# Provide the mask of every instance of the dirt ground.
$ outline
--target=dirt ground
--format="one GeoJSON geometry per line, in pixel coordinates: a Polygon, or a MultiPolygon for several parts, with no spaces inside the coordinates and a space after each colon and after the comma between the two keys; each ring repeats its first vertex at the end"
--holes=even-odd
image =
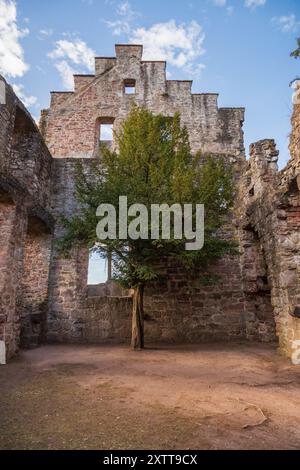
{"type": "Polygon", "coordinates": [[[6,366],[0,368],[0,449],[164,449],[300,449],[300,366],[292,366],[290,362],[278,354],[274,346],[251,344],[206,345],[166,347],[149,349],[142,352],[132,352],[127,347],[113,346],[46,346],[35,350],[24,352],[6,366]]]}

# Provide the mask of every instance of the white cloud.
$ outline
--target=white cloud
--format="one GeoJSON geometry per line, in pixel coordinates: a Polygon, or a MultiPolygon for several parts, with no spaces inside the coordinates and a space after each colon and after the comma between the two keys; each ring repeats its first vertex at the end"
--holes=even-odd
{"type": "MultiPolygon", "coordinates": [[[[195,20],[187,24],[179,24],[173,19],[163,23],[157,23],[148,28],[133,26],[134,21],[141,15],[132,9],[130,2],[127,0],[117,3],[112,0],[106,0],[107,4],[114,5],[115,9],[116,18],[109,21],[104,21],[107,26],[112,29],[112,33],[117,36],[124,35],[130,43],[136,43],[144,45],[144,52],[143,56],[144,60],[166,60],[169,65],[182,69],[191,74],[199,74],[205,66],[198,61],[199,57],[205,53],[203,46],[205,36],[201,27],[195,20]]],[[[227,5],[227,0],[213,0],[221,6],[227,5]]]]}
{"type": "Polygon", "coordinates": [[[0,0],[0,72],[7,77],[22,77],[29,68],[24,59],[24,54],[23,49],[20,43],[20,39],[29,33],[28,29],[23,30],[19,29],[17,22],[17,12],[15,0],[0,0]]]}
{"type": "Polygon", "coordinates": [[[130,2],[126,1],[125,2],[118,4],[116,10],[117,14],[121,16],[134,16],[135,14],[131,8],[130,2]]]}
{"type": "Polygon", "coordinates": [[[45,39],[53,35],[53,29],[49,28],[50,29],[41,29],[39,32],[39,37],[37,38],[41,39],[45,39]]]}
{"type": "Polygon", "coordinates": [[[197,61],[205,52],[203,45],[205,37],[201,26],[194,20],[188,24],[183,24],[177,25],[174,19],[167,22],[155,24],[148,29],[144,28],[138,28],[131,33],[130,38],[130,42],[143,44],[144,48],[144,54],[143,58],[146,60],[166,60],[171,65],[180,69],[184,69],[190,73],[197,74],[205,67],[197,61]]]}
{"type": "Polygon", "coordinates": [[[104,22],[112,31],[113,35],[118,36],[122,35],[123,34],[129,34],[131,29],[131,28],[130,24],[126,21],[118,20],[112,21],[108,20],[104,20],[104,22]]]}
{"type": "Polygon", "coordinates": [[[300,21],[298,21],[295,15],[296,14],[290,14],[290,15],[278,17],[275,17],[271,20],[278,25],[282,32],[297,32],[300,28],[300,21]]]}
{"type": "Polygon", "coordinates": [[[245,6],[248,8],[255,8],[259,6],[263,6],[265,5],[267,0],[245,0],[245,6]]]}
{"type": "Polygon", "coordinates": [[[37,104],[37,98],[34,96],[26,95],[26,94],[24,90],[24,86],[20,84],[13,84],[12,86],[14,91],[18,97],[23,103],[25,106],[26,107],[31,107],[37,104]]]}
{"type": "Polygon", "coordinates": [[[94,70],[94,62],[95,52],[90,48],[89,48],[85,42],[78,38],[73,40],[68,40],[64,39],[56,42],[54,50],[47,55],[54,61],[54,65],[61,75],[64,87],[69,88],[73,88],[73,74],[90,72],[94,70]]]}
{"type": "Polygon", "coordinates": [[[64,87],[68,89],[72,89],[74,85],[74,81],[73,76],[76,72],[76,70],[70,66],[70,65],[67,61],[63,60],[56,63],[55,62],[55,67],[58,71],[59,72],[62,79],[63,85],[64,87]]]}
{"type": "Polygon", "coordinates": [[[230,16],[232,15],[234,11],[234,7],[230,5],[228,5],[227,0],[211,0],[213,4],[219,7],[225,7],[225,10],[229,17],[230,16]]]}
{"type": "Polygon", "coordinates": [[[85,42],[80,39],[76,39],[73,41],[63,39],[65,40],[60,40],[55,43],[56,46],[54,50],[48,54],[50,58],[55,59],[68,59],[75,64],[83,66],[88,69],[92,71],[94,64],[94,60],[95,54],[93,50],[89,48],[85,42]]]}
{"type": "MultiPolygon", "coordinates": [[[[115,12],[118,18],[114,20],[104,20],[104,22],[112,31],[115,36],[119,36],[123,34],[128,35],[130,32],[132,23],[139,15],[140,17],[139,13],[133,10],[130,3],[127,1],[116,4],[115,12]]],[[[111,4],[113,2],[106,2],[111,4]]]]}

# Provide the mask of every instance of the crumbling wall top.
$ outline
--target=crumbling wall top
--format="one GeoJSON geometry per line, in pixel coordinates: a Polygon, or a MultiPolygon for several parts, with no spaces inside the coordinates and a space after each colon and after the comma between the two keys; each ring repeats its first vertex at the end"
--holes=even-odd
{"type": "Polygon", "coordinates": [[[279,152],[276,147],[276,143],[275,143],[274,139],[263,139],[250,145],[250,163],[253,164],[253,163],[257,166],[262,166],[266,168],[266,170],[277,171],[279,166],[277,165],[278,161],[279,152]]]}
{"type": "Polygon", "coordinates": [[[3,181],[11,181],[11,185],[24,195],[28,199],[27,203],[33,205],[39,205],[45,208],[50,204],[51,182],[51,170],[52,158],[39,130],[34,120],[23,104],[18,98],[10,85],[8,85],[4,78],[0,76],[0,80],[5,84],[5,103],[0,105],[0,176],[3,181]]]}
{"type": "Polygon", "coordinates": [[[116,44],[116,57],[95,57],[95,75],[74,75],[74,92],[52,92],[49,112],[43,112],[42,126],[46,141],[53,156],[63,158],[88,158],[96,156],[99,145],[99,123],[103,123],[103,119],[107,118],[117,132],[133,104],[148,109],[154,113],[172,117],[177,111],[181,114],[182,124],[188,128],[192,152],[200,150],[207,153],[220,153],[245,158],[242,126],[244,119],[244,108],[218,109],[218,93],[192,93],[193,80],[166,80],[166,61],[142,61],[143,46],[132,44],[116,44]],[[133,90],[128,94],[128,82],[133,90]]]}
{"type": "Polygon", "coordinates": [[[292,131],[290,141],[290,146],[289,146],[291,157],[295,164],[300,162],[300,79],[296,83],[296,90],[294,94],[294,98],[293,99],[294,103],[292,119],[292,131]]]}
{"type": "Polygon", "coordinates": [[[116,58],[118,62],[123,62],[128,60],[132,57],[135,57],[140,60],[142,59],[143,51],[143,46],[141,45],[127,44],[116,44],[115,47],[116,54],[116,58]]]}

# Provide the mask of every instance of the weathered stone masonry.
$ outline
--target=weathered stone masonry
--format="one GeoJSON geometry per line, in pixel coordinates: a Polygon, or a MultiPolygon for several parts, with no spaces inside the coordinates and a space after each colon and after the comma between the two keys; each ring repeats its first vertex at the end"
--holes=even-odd
{"type": "MultiPolygon", "coordinates": [[[[182,122],[188,128],[193,152],[200,151],[216,154],[225,154],[235,167],[237,175],[245,158],[244,153],[242,124],[244,117],[244,109],[217,109],[217,94],[205,94],[193,95],[191,91],[192,81],[166,81],[166,62],[145,62],[141,60],[142,46],[117,46],[115,59],[95,58],[95,76],[75,76],[75,93],[52,93],[50,110],[43,112],[42,127],[47,144],[55,159],[53,170],[53,214],[57,222],[54,237],[59,238],[62,232],[59,222],[60,215],[73,214],[78,208],[74,196],[74,174],[75,158],[81,158],[87,173],[92,157],[98,157],[99,123],[113,122],[116,131],[133,103],[172,117],[176,111],[180,111],[182,122]],[[136,95],[125,95],[124,84],[129,80],[135,83],[136,95]]],[[[165,285],[156,286],[146,293],[146,336],[149,341],[193,341],[250,337],[254,339],[274,339],[274,325],[270,324],[265,334],[260,335],[257,319],[246,310],[245,298],[242,286],[239,259],[235,258],[220,261],[210,268],[222,278],[217,286],[202,286],[198,278],[189,281],[180,267],[171,265],[161,266],[168,278],[165,285]]],[[[49,329],[48,338],[55,341],[127,341],[130,335],[130,300],[121,297],[115,305],[110,297],[92,298],[86,285],[88,257],[86,253],[74,253],[72,260],[60,260],[54,252],[51,267],[49,329]],[[125,320],[121,321],[120,310],[126,312],[125,320]]]]}
{"type": "Polygon", "coordinates": [[[240,206],[241,234],[250,229],[256,234],[265,259],[267,275],[270,287],[271,298],[279,343],[281,351],[291,357],[293,350],[293,342],[300,340],[300,191],[300,105],[295,105],[292,120],[292,129],[290,145],[291,159],[285,169],[279,172],[277,170],[277,162],[278,154],[276,150],[274,141],[266,140],[252,145],[250,149],[250,159],[246,166],[243,180],[240,186],[241,191],[240,206]]]}
{"type": "MultiPolygon", "coordinates": [[[[6,84],[6,104],[0,106],[0,257],[0,340],[5,340],[7,348],[7,356],[11,357],[17,352],[20,343],[21,329],[26,326],[20,322],[24,314],[24,308],[27,308],[26,329],[27,338],[25,342],[30,343],[35,335],[33,328],[37,330],[47,327],[41,324],[41,315],[37,305],[32,309],[33,304],[47,302],[48,296],[48,277],[47,272],[43,273],[45,287],[42,301],[41,293],[29,295],[30,285],[35,285],[33,290],[37,291],[40,281],[41,272],[35,272],[27,267],[29,259],[28,253],[29,241],[28,235],[31,230],[32,224],[38,223],[44,227],[48,226],[48,232],[53,226],[53,220],[50,211],[51,179],[51,170],[52,158],[42,139],[38,129],[30,115],[15,95],[11,87],[6,84]],[[26,276],[30,272],[30,279],[26,276]],[[36,297],[40,298],[38,302],[36,297]]],[[[44,255],[35,247],[31,265],[38,264],[38,259],[44,255]]],[[[46,265],[45,272],[50,268],[46,265]]],[[[35,240],[32,234],[32,242],[35,240]]]]}
{"type": "Polygon", "coordinates": [[[274,341],[277,333],[282,351],[291,356],[293,340],[300,339],[299,320],[296,316],[300,304],[299,243],[300,202],[299,197],[299,147],[300,127],[299,106],[294,109],[291,149],[292,158],[285,170],[277,172],[278,153],[273,141],[266,140],[252,145],[249,162],[245,157],[243,138],[244,108],[218,108],[216,94],[191,94],[192,81],[166,81],[166,62],[146,62],[142,60],[142,46],[116,45],[116,58],[95,58],[95,75],[74,75],[74,92],[52,92],[50,108],[42,112],[39,132],[27,111],[7,85],[7,104],[0,107],[0,236],[1,240],[0,257],[0,340],[5,338],[9,357],[16,353],[18,346],[33,347],[44,341],[90,343],[129,341],[131,298],[111,284],[92,288],[87,286],[88,250],[74,250],[70,259],[63,259],[57,254],[55,241],[62,235],[61,216],[68,216],[79,210],[74,194],[76,160],[81,159],[88,174],[92,158],[99,158],[99,124],[112,123],[116,131],[134,103],[170,117],[179,110],[182,121],[188,128],[192,150],[225,156],[234,168],[237,186],[236,208],[226,230],[227,236],[233,236],[239,243],[241,255],[220,260],[208,267],[208,272],[220,276],[216,286],[203,283],[207,273],[195,273],[189,280],[180,267],[169,261],[160,267],[166,275],[165,281],[146,291],[146,337],[148,341],[185,342],[244,339],[264,341],[274,341]],[[135,84],[135,95],[126,95],[124,86],[127,82],[135,84]]]}

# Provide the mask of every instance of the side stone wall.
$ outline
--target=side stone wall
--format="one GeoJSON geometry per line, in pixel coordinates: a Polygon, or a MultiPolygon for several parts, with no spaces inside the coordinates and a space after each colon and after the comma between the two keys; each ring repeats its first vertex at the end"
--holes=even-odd
{"type": "MultiPolygon", "coordinates": [[[[53,221],[50,214],[51,174],[52,158],[42,138],[36,125],[28,112],[7,83],[0,75],[0,79],[5,85],[5,103],[0,105],[0,265],[0,340],[6,342],[7,358],[12,357],[18,350],[20,344],[21,330],[21,316],[24,317],[22,283],[24,271],[24,258],[28,218],[32,216],[39,218],[50,227],[53,221]]],[[[37,276],[33,281],[37,287],[39,280],[37,276]]],[[[35,253],[38,260],[40,253],[35,253]]]]}
{"type": "Polygon", "coordinates": [[[0,237],[1,241],[0,254],[0,340],[5,341],[8,358],[14,356],[18,350],[20,338],[20,308],[22,295],[21,290],[22,256],[23,258],[23,239],[25,227],[25,215],[22,209],[14,203],[7,194],[2,193],[0,200],[0,237]]]}
{"type": "Polygon", "coordinates": [[[21,347],[28,348],[36,347],[46,340],[47,319],[48,309],[48,293],[49,271],[51,248],[51,233],[47,227],[38,219],[30,217],[28,221],[28,227],[24,247],[23,268],[21,285],[22,287],[21,329],[21,347]]]}
{"type": "Polygon", "coordinates": [[[277,163],[278,153],[275,147],[274,141],[268,140],[258,142],[252,145],[250,151],[250,160],[241,184],[242,195],[240,199],[241,229],[243,231],[250,229],[255,232],[258,241],[265,258],[267,279],[270,288],[271,298],[280,350],[284,354],[291,357],[294,349],[294,341],[300,340],[300,215],[300,186],[297,182],[300,174],[299,155],[299,134],[300,125],[299,106],[295,106],[292,121],[291,149],[292,157],[286,168],[280,172],[277,171],[277,163]]]}

